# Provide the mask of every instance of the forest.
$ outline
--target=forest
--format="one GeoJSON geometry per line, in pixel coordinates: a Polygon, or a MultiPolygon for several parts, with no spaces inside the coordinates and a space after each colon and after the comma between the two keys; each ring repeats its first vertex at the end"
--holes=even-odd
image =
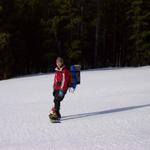
{"type": "Polygon", "coordinates": [[[31,74],[53,72],[55,65],[55,60],[57,56],[62,56],[65,60],[66,65],[77,64],[81,64],[82,69],[86,69],[106,67],[144,66],[145,65],[150,65],[150,0],[0,0],[0,79],[7,79],[12,77],[31,74]]]}

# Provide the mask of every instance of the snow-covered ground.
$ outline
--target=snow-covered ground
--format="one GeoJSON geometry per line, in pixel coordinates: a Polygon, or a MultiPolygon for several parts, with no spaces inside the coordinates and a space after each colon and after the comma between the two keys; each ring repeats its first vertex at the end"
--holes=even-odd
{"type": "Polygon", "coordinates": [[[0,81],[0,150],[150,150],[150,66],[145,66],[147,67],[133,68],[107,69],[103,70],[85,71],[81,73],[82,77],[82,82],[74,94],[68,92],[62,104],[61,112],[63,117],[61,123],[55,124],[50,123],[48,116],[50,108],[53,104],[52,87],[54,74],[45,75],[12,79],[10,80],[0,81]]]}

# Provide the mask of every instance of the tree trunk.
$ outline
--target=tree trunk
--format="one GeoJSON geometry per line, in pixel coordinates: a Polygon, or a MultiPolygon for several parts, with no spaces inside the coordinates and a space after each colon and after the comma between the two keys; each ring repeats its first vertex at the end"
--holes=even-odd
{"type": "Polygon", "coordinates": [[[96,24],[95,39],[95,44],[94,59],[94,66],[95,68],[98,64],[98,57],[99,43],[99,38],[100,24],[100,0],[95,1],[97,2],[97,15],[96,24]]]}

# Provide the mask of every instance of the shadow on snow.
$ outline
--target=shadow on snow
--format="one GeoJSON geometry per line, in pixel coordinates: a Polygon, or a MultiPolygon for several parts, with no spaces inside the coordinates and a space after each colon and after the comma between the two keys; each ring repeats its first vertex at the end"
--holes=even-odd
{"type": "Polygon", "coordinates": [[[67,116],[63,116],[61,120],[63,121],[67,120],[71,120],[76,119],[88,117],[100,115],[114,113],[119,113],[120,112],[132,110],[146,107],[150,107],[150,104],[148,104],[144,105],[132,106],[126,107],[113,109],[101,111],[95,112],[86,113],[71,115],[67,116]]]}

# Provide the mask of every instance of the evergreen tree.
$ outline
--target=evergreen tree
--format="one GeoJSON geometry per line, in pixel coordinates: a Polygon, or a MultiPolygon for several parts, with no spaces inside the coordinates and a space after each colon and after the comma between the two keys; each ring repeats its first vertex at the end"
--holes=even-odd
{"type": "Polygon", "coordinates": [[[58,55],[62,56],[66,59],[66,63],[69,64],[80,63],[84,69],[89,68],[113,66],[129,66],[150,65],[150,45],[149,41],[150,37],[150,4],[149,0],[86,0],[17,0],[0,0],[0,77],[1,79],[19,75],[41,72],[46,72],[53,71],[55,59],[58,55]]]}
{"type": "Polygon", "coordinates": [[[131,28],[130,33],[130,37],[129,37],[132,42],[132,48],[131,50],[133,51],[131,56],[133,57],[131,58],[133,62],[132,64],[137,65],[145,65],[149,63],[150,53],[150,44],[148,40],[150,37],[150,27],[149,29],[150,23],[150,2],[145,0],[133,0],[128,2],[130,2],[130,7],[128,13],[130,16],[131,25],[130,23],[131,28]]]}

